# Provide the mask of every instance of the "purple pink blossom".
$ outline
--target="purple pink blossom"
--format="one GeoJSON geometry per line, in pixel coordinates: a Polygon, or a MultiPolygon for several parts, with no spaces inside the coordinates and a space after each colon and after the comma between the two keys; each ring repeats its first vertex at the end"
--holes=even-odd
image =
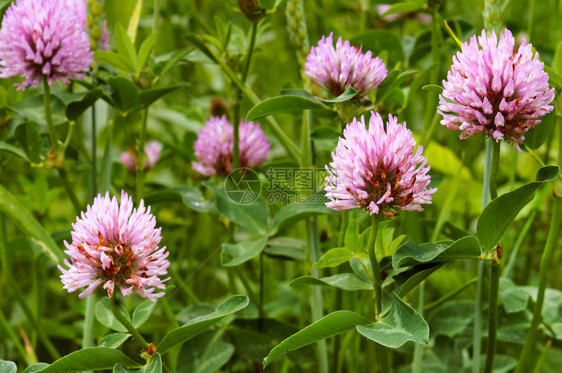
{"type": "MultiPolygon", "coordinates": [[[[144,169],[147,170],[153,168],[159,160],[160,154],[162,150],[162,146],[157,140],[153,140],[144,147],[144,152],[146,156],[144,164],[144,169]]],[[[121,162],[130,173],[134,174],[136,170],[136,155],[134,149],[130,149],[120,154],[120,158],[119,158],[121,162]]]]}
{"type": "Polygon", "coordinates": [[[86,31],[86,8],[84,0],[18,0],[9,7],[4,16],[0,33],[0,77],[5,78],[17,76],[21,76],[26,79],[21,83],[17,83],[18,89],[22,90],[29,86],[36,87],[43,76],[52,85],[57,78],[68,84],[70,78],[82,78],[91,66],[93,54],[90,50],[90,44],[88,35],[86,31]]]}
{"type": "Polygon", "coordinates": [[[116,286],[124,296],[129,296],[133,291],[143,297],[154,301],[159,297],[163,296],[164,292],[155,293],[156,289],[165,290],[165,283],[168,279],[160,279],[166,275],[169,265],[167,247],[158,248],[161,238],[161,228],[156,228],[156,219],[150,212],[150,207],[146,208],[142,199],[138,208],[133,210],[132,198],[122,191],[120,204],[115,197],[111,198],[108,193],[103,197],[99,195],[95,198],[93,204],[86,209],[73,225],[72,244],[65,242],[66,249],[65,253],[70,256],[71,262],[64,260],[66,268],[61,265],[57,266],[62,273],[60,277],[66,290],[73,292],[79,289],[86,288],[78,297],[83,298],[94,293],[98,286],[102,285],[109,297],[113,296],[116,286]]]}
{"type": "MultiPolygon", "coordinates": [[[[233,137],[233,128],[224,115],[220,117],[211,117],[200,131],[197,139],[194,143],[195,155],[199,162],[192,162],[193,168],[202,175],[226,175],[232,171],[233,137]]],[[[259,123],[249,122],[246,123],[241,119],[239,130],[240,144],[239,142],[240,167],[255,168],[262,164],[266,160],[270,145],[264,133],[261,129],[259,123]]]]}
{"type": "Polygon", "coordinates": [[[362,47],[357,48],[350,45],[350,41],[343,41],[341,37],[337,40],[336,47],[334,48],[332,36],[333,32],[327,37],[323,36],[319,42],[317,47],[312,47],[305,64],[305,73],[317,83],[323,86],[332,94],[336,96],[340,95],[350,86],[358,91],[358,97],[363,97],[369,94],[373,90],[384,80],[387,75],[387,71],[383,62],[379,57],[372,57],[372,52],[362,53],[362,47]]]}
{"type": "Polygon", "coordinates": [[[372,112],[367,130],[364,117],[359,122],[356,118],[344,129],[343,136],[339,140],[336,150],[332,154],[333,161],[326,168],[329,174],[325,180],[326,197],[331,200],[325,205],[335,210],[345,210],[357,208],[366,208],[371,215],[381,213],[388,216],[395,216],[399,210],[423,210],[421,204],[431,204],[431,195],[437,189],[428,187],[430,180],[428,173],[427,158],[422,155],[423,146],[417,146],[410,130],[408,130],[405,123],[399,124],[396,117],[390,115],[386,127],[380,115],[372,112]]]}
{"type": "Polygon", "coordinates": [[[464,139],[477,134],[486,134],[497,141],[506,140],[519,150],[526,131],[541,122],[538,118],[554,110],[550,104],[554,97],[554,88],[549,88],[548,75],[544,70],[544,64],[538,59],[538,53],[533,53],[531,44],[527,44],[524,38],[518,49],[514,50],[514,39],[510,31],[505,29],[499,40],[494,32],[487,37],[484,29],[480,37],[472,36],[469,43],[462,43],[462,49],[453,58],[453,64],[444,83],[444,90],[440,98],[439,113],[444,116],[441,124],[446,125],[449,129],[461,131],[460,138],[464,139]]]}

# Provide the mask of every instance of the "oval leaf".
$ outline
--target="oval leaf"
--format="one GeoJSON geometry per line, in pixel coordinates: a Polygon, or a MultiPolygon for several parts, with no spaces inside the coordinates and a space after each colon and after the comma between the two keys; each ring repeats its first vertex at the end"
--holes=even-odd
{"type": "Polygon", "coordinates": [[[219,371],[230,359],[234,353],[235,349],[234,345],[228,343],[222,338],[223,330],[208,330],[187,342],[183,344],[178,356],[176,367],[176,373],[213,373],[219,371]]]}
{"type": "Polygon", "coordinates": [[[149,300],[145,300],[138,306],[136,308],[133,313],[132,318],[132,322],[135,328],[138,328],[144,324],[148,319],[152,313],[156,305],[157,304],[149,300]]]}
{"type": "Polygon", "coordinates": [[[373,290],[373,287],[371,283],[365,281],[356,275],[351,273],[344,273],[322,278],[319,279],[311,276],[303,276],[291,281],[290,286],[316,285],[325,286],[330,286],[344,290],[349,291],[369,290],[373,290]]]}
{"type": "Polygon", "coordinates": [[[250,109],[246,116],[246,121],[252,121],[274,114],[285,113],[302,110],[317,109],[322,108],[322,104],[317,99],[307,98],[301,96],[289,95],[284,95],[271,98],[261,102],[250,109]]]}
{"type": "Polygon", "coordinates": [[[455,259],[478,259],[481,254],[480,244],[477,238],[473,236],[466,236],[461,238],[449,245],[438,243],[429,243],[416,245],[409,241],[398,248],[392,257],[392,264],[395,269],[408,266],[424,263],[440,262],[455,259]]]}
{"type": "Polygon", "coordinates": [[[123,344],[131,335],[127,333],[112,333],[102,338],[99,342],[99,346],[102,347],[117,348],[123,344]]]}
{"type": "Polygon", "coordinates": [[[212,210],[213,205],[211,201],[207,201],[199,189],[195,187],[181,186],[181,187],[159,190],[149,195],[144,199],[146,204],[151,205],[158,203],[176,202],[181,202],[188,207],[199,212],[208,212],[212,210]]]}
{"type": "Polygon", "coordinates": [[[353,98],[357,95],[358,91],[354,88],[350,86],[348,87],[347,87],[345,91],[337,97],[333,99],[321,99],[319,100],[325,103],[339,103],[351,100],[353,98]]]}
{"type": "Polygon", "coordinates": [[[394,293],[391,298],[392,300],[392,306],[390,311],[384,318],[369,326],[361,325],[357,325],[357,331],[369,339],[389,348],[397,348],[409,341],[413,341],[420,344],[427,345],[429,340],[429,327],[427,323],[421,315],[394,293]]]}
{"type": "Polygon", "coordinates": [[[242,242],[234,244],[226,243],[222,244],[221,261],[221,265],[227,267],[239,265],[253,258],[261,253],[266,245],[267,237],[263,236],[260,240],[254,241],[242,242]]]}
{"type": "Polygon", "coordinates": [[[0,361],[0,372],[3,373],[17,373],[17,367],[15,363],[11,361],[1,360],[0,361]]]}
{"type": "MultiPolygon", "coordinates": [[[[98,321],[109,328],[121,332],[127,332],[127,330],[114,316],[110,307],[110,301],[108,297],[102,297],[97,303],[95,309],[95,315],[98,321]]],[[[121,305],[119,305],[119,310],[123,316],[130,320],[130,317],[127,312],[125,308],[121,305]]]]}
{"type": "Polygon", "coordinates": [[[21,203],[20,201],[0,185],[0,210],[8,215],[13,221],[17,223],[20,227],[43,252],[55,263],[62,263],[64,256],[62,252],[52,238],[43,227],[28,211],[21,203]]]}
{"type": "Polygon", "coordinates": [[[142,373],[162,373],[162,365],[161,358],[159,353],[155,353],[151,361],[140,369],[134,369],[132,370],[127,368],[121,364],[116,364],[113,369],[113,373],[131,373],[135,372],[142,373]]]}
{"type": "Polygon", "coordinates": [[[330,268],[338,266],[344,263],[353,258],[353,254],[345,248],[334,248],[325,253],[323,256],[319,258],[318,262],[313,265],[312,269],[319,268],[330,268]]]}
{"type": "Polygon", "coordinates": [[[288,224],[307,217],[323,214],[333,214],[337,212],[328,208],[322,200],[321,195],[322,194],[316,193],[311,195],[308,200],[302,203],[293,203],[282,207],[277,213],[273,219],[270,234],[272,236],[276,234],[281,228],[288,224]]]}
{"type": "Polygon", "coordinates": [[[268,366],[272,360],[285,354],[318,341],[345,332],[359,325],[369,324],[369,320],[358,314],[352,311],[340,310],[327,315],[284,340],[280,344],[273,348],[263,362],[264,368],[268,366]]]}
{"type": "Polygon", "coordinates": [[[554,180],[558,176],[559,170],[559,166],[547,166],[542,168],[537,172],[536,181],[525,185],[511,192],[504,194],[490,202],[479,217],[477,225],[477,236],[481,243],[484,250],[488,250],[494,247],[499,241],[508,227],[509,227],[521,209],[533,199],[535,190],[544,183],[554,180]]]}
{"type": "Polygon", "coordinates": [[[183,326],[180,327],[167,333],[156,349],[162,354],[166,353],[169,349],[190,339],[197,335],[221,319],[246,307],[249,303],[249,298],[244,295],[237,295],[232,297],[231,297],[217,307],[216,311],[207,315],[195,318],[183,326]]]}
{"type": "Polygon", "coordinates": [[[121,364],[126,367],[133,368],[139,367],[140,365],[116,349],[104,347],[94,347],[76,351],[57,360],[53,363],[45,368],[36,372],[45,373],[69,373],[79,371],[106,369],[112,369],[117,364],[121,364]]]}

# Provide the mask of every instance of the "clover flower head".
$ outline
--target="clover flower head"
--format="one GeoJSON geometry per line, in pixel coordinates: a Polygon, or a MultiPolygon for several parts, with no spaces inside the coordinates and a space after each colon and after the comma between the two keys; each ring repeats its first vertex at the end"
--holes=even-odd
{"type": "MultiPolygon", "coordinates": [[[[144,169],[147,170],[153,168],[159,160],[160,154],[162,150],[162,145],[158,141],[154,140],[144,146],[144,152],[146,156],[144,164],[144,169]]],[[[136,157],[135,150],[132,148],[120,154],[120,161],[125,167],[129,173],[134,174],[136,171],[136,157]]]]}
{"type": "Polygon", "coordinates": [[[387,75],[387,71],[383,62],[379,57],[372,58],[372,52],[362,53],[362,47],[357,48],[350,45],[350,41],[343,41],[341,37],[337,40],[335,49],[333,43],[333,32],[327,37],[323,36],[316,47],[312,47],[305,64],[305,74],[319,84],[323,86],[332,94],[336,96],[340,95],[350,86],[358,91],[358,97],[363,97],[369,94],[373,90],[384,80],[387,75]]]}
{"type": "MultiPolygon", "coordinates": [[[[200,131],[197,139],[194,143],[195,155],[199,162],[192,162],[193,168],[202,175],[226,175],[232,172],[233,136],[233,127],[228,121],[225,115],[218,117],[211,117],[200,131]]],[[[255,168],[262,164],[266,160],[270,145],[264,133],[261,129],[259,123],[249,122],[246,123],[241,119],[239,130],[239,137],[240,141],[239,145],[240,167],[255,168]]]]}
{"type": "Polygon", "coordinates": [[[428,173],[427,158],[422,155],[423,146],[417,146],[410,130],[408,130],[405,123],[399,124],[396,117],[390,115],[386,127],[380,115],[372,111],[368,128],[366,128],[364,116],[359,121],[355,118],[344,130],[343,135],[339,140],[336,150],[332,154],[333,161],[326,168],[328,175],[325,180],[326,197],[330,200],[326,205],[335,210],[345,210],[357,208],[366,208],[371,215],[381,213],[388,216],[395,216],[399,210],[410,210],[423,211],[422,204],[431,204],[431,195],[437,189],[428,187],[430,180],[428,173]]]}
{"type": "Polygon", "coordinates": [[[150,212],[150,207],[146,208],[142,199],[138,208],[133,210],[132,198],[122,191],[120,204],[115,197],[111,198],[108,193],[103,197],[99,195],[95,198],[93,204],[86,209],[73,225],[72,243],[65,242],[67,249],[65,253],[70,256],[71,261],[63,260],[66,267],[57,266],[62,273],[60,277],[65,289],[71,292],[87,287],[78,297],[82,298],[93,294],[99,285],[103,286],[109,297],[113,296],[116,285],[124,296],[129,296],[133,291],[141,296],[154,302],[159,297],[163,296],[164,292],[155,293],[156,289],[165,290],[165,282],[170,278],[160,279],[166,275],[170,264],[167,258],[169,254],[164,247],[157,247],[161,240],[161,228],[156,228],[156,219],[150,212]]]}
{"type": "Polygon", "coordinates": [[[71,78],[82,78],[91,66],[93,54],[90,50],[90,44],[88,35],[85,29],[86,25],[86,6],[84,0],[17,0],[7,10],[2,21],[2,26],[0,30],[0,77],[5,78],[17,76],[21,76],[25,78],[24,82],[18,84],[18,90],[22,90],[29,86],[36,87],[42,78],[46,79],[49,84],[53,84],[55,80],[59,79],[67,84],[71,78]]]}
{"type": "Polygon", "coordinates": [[[453,64],[447,76],[447,80],[443,82],[444,90],[440,97],[439,113],[443,116],[441,123],[451,130],[461,130],[460,138],[464,139],[477,134],[486,134],[497,141],[506,140],[518,150],[524,138],[524,133],[541,122],[539,118],[553,110],[553,106],[549,105],[554,97],[554,88],[549,88],[548,75],[544,70],[544,64],[538,59],[538,53],[533,54],[531,44],[527,44],[524,38],[518,49],[514,50],[514,38],[509,30],[505,29],[498,39],[494,31],[487,37],[484,29],[480,37],[472,36],[469,43],[462,43],[462,49],[453,58],[453,64]]]}

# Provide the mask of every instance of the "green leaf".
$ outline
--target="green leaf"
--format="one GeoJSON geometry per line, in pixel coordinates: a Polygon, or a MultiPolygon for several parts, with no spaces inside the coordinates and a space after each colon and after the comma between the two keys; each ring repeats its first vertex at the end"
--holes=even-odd
{"type": "Polygon", "coordinates": [[[530,295],[514,284],[510,279],[501,277],[500,280],[500,291],[499,295],[504,307],[506,313],[514,313],[522,311],[526,309],[528,301],[530,295]]]}
{"type": "Polygon", "coordinates": [[[347,87],[345,91],[337,97],[333,99],[321,99],[319,100],[325,103],[339,103],[351,100],[353,98],[357,95],[358,91],[352,87],[350,86],[348,87],[347,87]]]}
{"type": "Polygon", "coordinates": [[[1,360],[0,361],[0,372],[3,373],[17,373],[17,367],[15,363],[11,361],[1,360]]]}
{"type": "Polygon", "coordinates": [[[213,373],[219,371],[230,359],[234,353],[235,347],[230,343],[225,342],[223,338],[223,330],[207,330],[184,344],[179,352],[176,367],[176,373],[213,373]]]}
{"type": "Polygon", "coordinates": [[[423,317],[401,299],[396,293],[392,293],[391,299],[392,301],[392,306],[389,313],[383,318],[371,326],[359,325],[356,328],[358,332],[369,339],[389,348],[397,348],[409,341],[413,341],[420,344],[427,345],[429,341],[429,327],[423,317]]]}
{"type": "Polygon", "coordinates": [[[110,51],[96,51],[94,54],[94,58],[97,62],[106,64],[118,70],[120,70],[126,73],[135,73],[135,70],[130,65],[126,56],[110,51]]]}
{"type": "Polygon", "coordinates": [[[407,71],[400,73],[397,69],[388,74],[384,81],[380,84],[377,90],[376,103],[382,102],[393,93],[393,91],[397,88],[407,79],[413,75],[417,73],[417,71],[407,71]]]}
{"type": "Polygon", "coordinates": [[[443,305],[432,314],[429,320],[432,336],[445,335],[451,338],[455,337],[468,327],[474,317],[474,301],[459,301],[457,302],[448,302],[443,305]]]}
{"type": "Polygon", "coordinates": [[[24,371],[24,373],[33,373],[38,372],[47,367],[48,367],[49,364],[45,363],[37,363],[27,367],[24,371]]]}
{"type": "Polygon", "coordinates": [[[352,253],[356,253],[360,252],[364,249],[362,244],[361,237],[359,233],[359,226],[357,220],[353,219],[347,227],[344,239],[344,244],[346,249],[352,253]]]}
{"type": "Polygon", "coordinates": [[[193,44],[210,59],[215,63],[217,63],[217,61],[213,54],[209,49],[208,45],[206,41],[202,36],[191,33],[185,36],[185,38],[193,44]]]}
{"type": "Polygon", "coordinates": [[[296,221],[310,216],[314,216],[322,214],[332,214],[336,213],[334,210],[327,208],[321,197],[322,193],[315,193],[310,196],[307,201],[300,203],[295,203],[283,206],[273,218],[270,234],[272,236],[276,234],[281,228],[296,221]]]}
{"type": "Polygon", "coordinates": [[[276,237],[269,239],[264,250],[264,254],[276,258],[287,259],[300,261],[304,261],[306,257],[304,250],[306,245],[304,241],[297,239],[289,237],[276,237]]]}
{"type": "Polygon", "coordinates": [[[138,110],[149,106],[156,101],[165,95],[174,91],[179,88],[184,88],[187,84],[182,82],[178,82],[173,86],[162,88],[141,91],[138,96],[134,106],[134,110],[138,110]]]}
{"type": "Polygon", "coordinates": [[[273,114],[293,112],[296,111],[322,108],[322,104],[317,99],[307,98],[301,96],[289,95],[282,96],[279,96],[268,99],[261,102],[256,105],[249,110],[246,116],[246,121],[253,121],[273,114]]]}
{"type": "Polygon", "coordinates": [[[335,248],[328,251],[323,255],[319,258],[318,262],[314,264],[312,268],[330,268],[338,266],[344,263],[353,258],[353,254],[348,249],[344,248],[335,248]]]}
{"type": "Polygon", "coordinates": [[[216,311],[210,314],[196,318],[184,325],[167,333],[157,347],[157,351],[163,354],[176,345],[181,344],[194,337],[226,316],[236,312],[246,307],[249,303],[248,297],[244,295],[237,295],[231,297],[217,307],[216,311]]]}
{"type": "Polygon", "coordinates": [[[438,263],[436,264],[428,264],[424,265],[416,266],[409,270],[401,273],[393,277],[394,280],[398,286],[397,292],[399,297],[403,297],[406,295],[434,272],[438,269],[442,267],[445,263],[438,263]]]}
{"type": "Polygon", "coordinates": [[[554,58],[554,66],[553,66],[559,74],[562,74],[562,42],[559,42],[558,46],[557,46],[554,58]]]}
{"type": "Polygon", "coordinates": [[[29,162],[30,160],[24,151],[20,148],[11,144],[4,142],[0,142],[0,151],[5,151],[13,154],[29,162]]]}
{"type": "Polygon", "coordinates": [[[117,348],[123,344],[131,335],[127,333],[113,333],[103,337],[99,342],[99,347],[117,348]]]}
{"type": "Polygon", "coordinates": [[[489,250],[497,244],[506,230],[513,221],[521,209],[534,198],[534,192],[539,186],[556,178],[559,172],[559,166],[547,166],[542,168],[537,172],[536,181],[525,185],[513,191],[500,196],[490,202],[479,217],[477,225],[477,236],[484,250],[489,250]]]}
{"type": "Polygon", "coordinates": [[[302,276],[290,282],[289,286],[302,286],[306,285],[321,286],[330,286],[344,290],[349,291],[369,290],[373,290],[373,286],[370,282],[366,282],[355,274],[349,273],[343,273],[327,277],[317,278],[310,276],[302,276]]]}
{"type": "Polygon", "coordinates": [[[126,66],[128,71],[134,73],[136,72],[137,60],[137,54],[134,46],[131,40],[127,34],[127,32],[121,24],[117,22],[114,35],[115,39],[115,43],[116,49],[119,55],[122,56],[122,59],[126,66]]]}
{"type": "Polygon", "coordinates": [[[433,92],[437,94],[441,94],[442,93],[444,88],[441,86],[433,84],[428,84],[430,85],[424,85],[422,88],[423,91],[433,92]]]}
{"type": "Polygon", "coordinates": [[[256,234],[265,235],[268,227],[269,213],[269,208],[263,198],[259,197],[250,203],[244,204],[238,204],[230,199],[225,192],[224,188],[218,188],[209,182],[206,182],[205,185],[213,191],[215,198],[216,207],[219,214],[226,218],[243,227],[250,232],[256,234]]]}
{"type": "MultiPolygon", "coordinates": [[[[44,94],[39,94],[37,95],[31,96],[18,102],[10,107],[14,112],[30,121],[46,127],[46,122],[44,108],[44,94]]],[[[61,124],[67,121],[65,113],[65,104],[55,95],[51,95],[50,99],[51,105],[51,112],[53,121],[55,125],[61,124]]]]}
{"type": "Polygon", "coordinates": [[[69,120],[75,120],[78,118],[91,106],[100,98],[109,93],[109,87],[104,86],[104,89],[98,88],[86,92],[76,93],[70,93],[64,92],[56,94],[56,95],[66,106],[65,112],[66,116],[69,120]]]}
{"type": "Polygon", "coordinates": [[[141,45],[139,50],[137,63],[136,68],[136,73],[139,74],[147,60],[147,59],[156,39],[156,34],[152,33],[145,39],[141,45]]]}
{"type": "Polygon", "coordinates": [[[401,41],[397,35],[391,31],[379,29],[380,30],[372,30],[357,36],[351,39],[350,42],[353,45],[362,45],[363,52],[370,50],[376,56],[382,51],[387,51],[388,53],[389,66],[387,66],[387,70],[389,70],[398,63],[403,63],[405,58],[405,57],[401,41]]]}
{"type": "Polygon", "coordinates": [[[76,351],[57,360],[53,363],[45,368],[36,372],[47,373],[69,373],[78,371],[112,369],[116,363],[132,368],[138,367],[140,365],[116,349],[104,347],[94,347],[76,351]]]}
{"type": "Polygon", "coordinates": [[[321,340],[337,335],[354,328],[358,325],[368,324],[369,320],[358,314],[352,311],[340,310],[327,315],[284,340],[280,344],[273,348],[263,362],[264,368],[268,366],[274,359],[287,353],[321,340]]]}
{"type": "Polygon", "coordinates": [[[135,328],[140,328],[148,319],[152,313],[156,305],[156,303],[149,300],[145,300],[134,309],[132,316],[132,323],[135,328]]]}
{"type": "Polygon", "coordinates": [[[157,351],[152,358],[146,365],[139,369],[135,369],[131,370],[127,368],[121,364],[116,364],[113,369],[113,373],[132,373],[136,372],[141,373],[162,373],[162,364],[160,355],[157,351]]]}
{"type": "Polygon", "coordinates": [[[481,254],[480,243],[474,236],[466,236],[461,238],[449,245],[438,243],[428,243],[416,245],[409,241],[400,246],[392,257],[392,266],[396,269],[421,263],[429,263],[446,261],[454,259],[478,259],[481,254]]]}
{"type": "Polygon", "coordinates": [[[38,126],[36,123],[28,122],[19,125],[16,129],[14,135],[16,139],[20,144],[31,164],[40,164],[43,151],[43,141],[41,136],[38,130],[38,126]]]}
{"type": "Polygon", "coordinates": [[[428,6],[424,2],[416,1],[407,1],[403,2],[393,3],[388,10],[380,16],[383,17],[390,14],[401,13],[416,12],[423,9],[428,6]]]}
{"type": "Polygon", "coordinates": [[[113,88],[113,92],[111,95],[112,100],[112,104],[119,110],[124,113],[128,112],[136,103],[139,92],[138,88],[129,80],[123,77],[116,77],[108,79],[108,84],[113,88]]]}
{"type": "Polygon", "coordinates": [[[21,202],[10,193],[2,186],[0,184],[0,210],[9,216],[22,230],[29,238],[36,245],[55,263],[63,263],[64,255],[47,231],[43,227],[29,212],[21,203],[21,202]]]}
{"type": "Polygon", "coordinates": [[[147,205],[151,205],[159,203],[180,202],[191,209],[200,212],[210,212],[213,207],[213,203],[205,199],[199,188],[186,186],[180,186],[180,187],[158,190],[147,196],[144,199],[147,205]]]}
{"type": "Polygon", "coordinates": [[[191,51],[190,49],[179,49],[167,55],[169,58],[165,60],[162,60],[162,57],[159,57],[159,61],[156,62],[153,68],[153,73],[158,76],[161,76],[167,73],[171,69],[179,62],[184,59],[184,57],[188,55],[191,51]]]}
{"type": "MultiPolygon", "coordinates": [[[[119,332],[127,332],[128,330],[117,320],[113,314],[110,306],[110,302],[109,298],[104,296],[96,304],[95,311],[95,315],[98,321],[109,328],[115,330],[119,332]]],[[[123,316],[130,320],[130,317],[123,305],[119,305],[119,310],[123,316]]]]}
{"type": "Polygon", "coordinates": [[[241,242],[234,244],[226,243],[222,244],[221,261],[221,265],[226,267],[237,266],[253,258],[258,255],[263,251],[266,244],[267,239],[266,235],[258,240],[254,241],[241,242]]]}

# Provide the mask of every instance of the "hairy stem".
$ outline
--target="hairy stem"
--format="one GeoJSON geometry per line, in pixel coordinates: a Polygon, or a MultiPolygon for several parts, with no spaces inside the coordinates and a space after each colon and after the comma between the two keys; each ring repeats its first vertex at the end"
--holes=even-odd
{"type": "Polygon", "coordinates": [[[110,298],[110,305],[112,312],[114,316],[131,334],[135,340],[137,340],[141,345],[143,349],[148,349],[149,345],[146,341],[138,331],[132,324],[119,310],[118,306],[116,302],[116,297],[114,296],[110,298]]]}

